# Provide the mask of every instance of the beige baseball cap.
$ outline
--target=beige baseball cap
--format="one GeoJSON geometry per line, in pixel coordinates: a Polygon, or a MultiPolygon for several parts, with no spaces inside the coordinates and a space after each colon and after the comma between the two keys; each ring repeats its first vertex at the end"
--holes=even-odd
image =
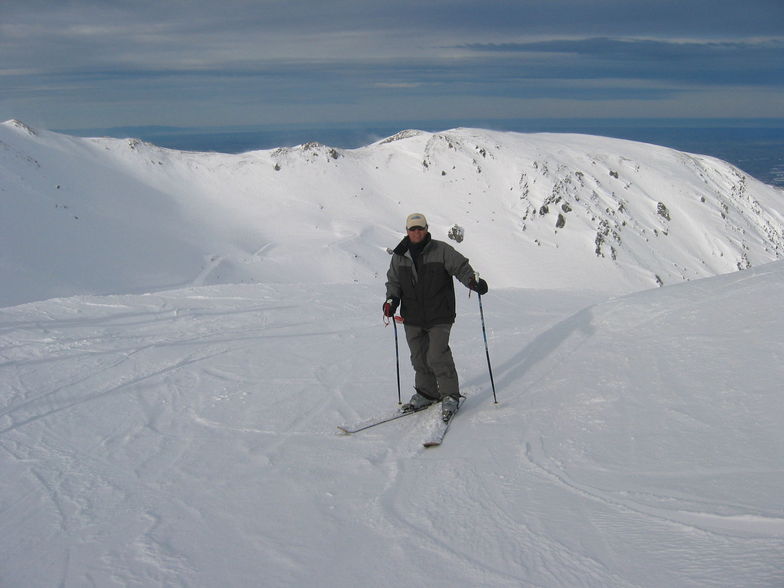
{"type": "Polygon", "coordinates": [[[406,219],[406,230],[410,229],[413,227],[420,227],[427,228],[428,224],[426,218],[423,214],[419,213],[411,213],[406,219]]]}

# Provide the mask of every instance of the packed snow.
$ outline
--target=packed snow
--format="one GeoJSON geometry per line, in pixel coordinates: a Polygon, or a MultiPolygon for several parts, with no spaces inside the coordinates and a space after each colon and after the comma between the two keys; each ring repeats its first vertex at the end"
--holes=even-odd
{"type": "MultiPolygon", "coordinates": [[[[293,586],[784,587],[784,448],[782,384],[784,264],[780,256],[782,193],[719,161],[651,146],[586,136],[522,135],[460,129],[439,135],[412,132],[349,153],[316,146],[237,155],[180,153],[129,141],[77,139],[12,124],[0,125],[0,171],[2,303],[0,310],[0,586],[293,586]],[[380,317],[389,248],[399,241],[405,213],[427,213],[436,239],[458,224],[465,239],[457,244],[491,285],[482,301],[498,401],[493,402],[477,298],[458,285],[458,316],[451,342],[466,399],[441,448],[421,447],[433,415],[426,411],[347,437],[336,428],[397,407],[394,331],[380,317]],[[556,230],[559,207],[567,225],[556,230]]],[[[400,340],[402,395],[412,392],[413,376],[400,340]]]]}

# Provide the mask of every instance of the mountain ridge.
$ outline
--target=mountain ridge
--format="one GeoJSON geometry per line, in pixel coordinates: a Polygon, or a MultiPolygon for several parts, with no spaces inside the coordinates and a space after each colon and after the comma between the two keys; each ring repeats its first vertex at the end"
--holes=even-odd
{"type": "Polygon", "coordinates": [[[784,191],[760,182],[719,159],[631,141],[584,135],[551,133],[527,134],[459,128],[436,133],[408,129],[358,149],[341,149],[314,142],[235,155],[171,150],[135,139],[79,138],[31,128],[18,120],[0,124],[0,190],[10,214],[5,215],[0,271],[5,282],[20,285],[0,302],[10,304],[72,293],[139,292],[187,285],[292,280],[304,283],[365,283],[381,281],[388,262],[387,252],[402,236],[403,218],[414,209],[427,214],[435,238],[448,239],[450,232],[464,237],[458,246],[494,287],[586,288],[604,291],[626,292],[744,269],[780,258],[784,249],[784,217],[779,212],[784,191]],[[48,235],[46,245],[35,244],[36,228],[48,235]]]}

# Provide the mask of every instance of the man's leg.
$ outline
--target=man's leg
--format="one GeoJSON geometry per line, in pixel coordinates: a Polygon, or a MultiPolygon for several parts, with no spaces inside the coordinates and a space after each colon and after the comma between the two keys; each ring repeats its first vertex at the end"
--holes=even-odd
{"type": "Polygon", "coordinates": [[[404,325],[405,332],[410,352],[410,359],[415,372],[415,387],[418,393],[428,398],[435,400],[441,399],[438,390],[438,385],[436,377],[427,360],[430,344],[430,338],[427,330],[417,326],[404,325]]]}
{"type": "Polygon", "coordinates": [[[436,325],[428,330],[429,339],[426,354],[426,360],[430,370],[436,379],[438,392],[436,396],[441,399],[449,396],[459,400],[459,384],[458,377],[449,343],[452,324],[436,325]]]}

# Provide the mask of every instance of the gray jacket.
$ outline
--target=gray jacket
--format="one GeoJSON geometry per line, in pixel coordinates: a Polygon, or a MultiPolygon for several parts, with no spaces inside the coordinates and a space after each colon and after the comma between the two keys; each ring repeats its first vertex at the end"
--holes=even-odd
{"type": "Polygon", "coordinates": [[[406,324],[427,328],[440,324],[452,324],[455,319],[455,300],[453,276],[467,287],[475,274],[467,259],[447,243],[431,239],[429,233],[417,265],[411,257],[409,237],[405,237],[394,250],[387,276],[386,290],[387,298],[395,297],[401,301],[401,314],[406,324]]]}

